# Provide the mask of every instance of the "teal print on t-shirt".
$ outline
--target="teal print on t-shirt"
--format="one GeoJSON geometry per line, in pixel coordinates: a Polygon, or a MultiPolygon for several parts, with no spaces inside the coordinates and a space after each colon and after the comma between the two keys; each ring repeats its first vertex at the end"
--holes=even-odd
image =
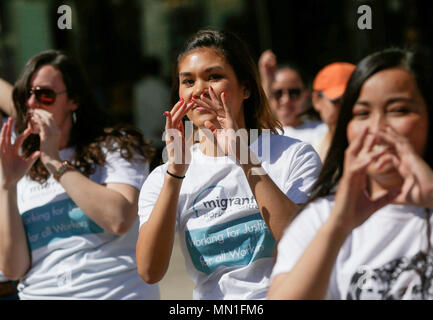
{"type": "Polygon", "coordinates": [[[256,260],[262,258],[272,257],[274,252],[275,241],[262,217],[260,213],[251,215],[225,223],[203,228],[185,231],[186,245],[193,263],[196,269],[206,274],[210,274],[216,270],[219,266],[227,266],[225,267],[247,265],[256,260]]]}
{"type": "Polygon", "coordinates": [[[69,198],[67,199],[55,202],[39,207],[27,211],[22,214],[22,218],[25,228],[27,238],[31,252],[50,243],[76,235],[80,235],[100,233],[105,232],[98,225],[88,218],[80,208],[69,198]]]}

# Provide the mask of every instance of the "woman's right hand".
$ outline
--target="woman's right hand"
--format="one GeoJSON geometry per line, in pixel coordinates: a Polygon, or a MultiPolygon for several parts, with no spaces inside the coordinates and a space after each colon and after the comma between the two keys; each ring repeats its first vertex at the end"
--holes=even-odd
{"type": "MultiPolygon", "coordinates": [[[[182,120],[185,115],[191,110],[195,103],[193,100],[187,103],[181,98],[174,106],[170,112],[167,111],[163,113],[166,117],[165,134],[166,147],[169,165],[168,170],[172,173],[179,176],[184,176],[188,168],[189,163],[191,159],[189,147],[191,146],[186,143],[185,132],[182,120]]],[[[191,135],[188,139],[192,139],[193,133],[191,135]]]]}
{"type": "Polygon", "coordinates": [[[373,149],[378,135],[369,133],[367,127],[357,138],[355,138],[345,151],[345,155],[343,173],[338,184],[338,189],[335,198],[335,204],[329,221],[340,230],[348,234],[355,228],[359,226],[367,220],[373,213],[389,203],[399,194],[400,190],[390,190],[378,195],[373,199],[368,195],[367,186],[367,176],[366,171],[368,166],[383,154],[386,150],[381,149],[377,150],[373,149]]]}
{"type": "Polygon", "coordinates": [[[29,126],[16,140],[14,144],[12,144],[11,139],[13,123],[13,119],[9,118],[2,128],[0,136],[0,167],[1,187],[7,189],[16,185],[19,180],[26,174],[40,155],[40,151],[33,152],[29,157],[25,158],[19,153],[24,140],[31,134],[32,130],[29,126]]]}
{"type": "Polygon", "coordinates": [[[261,55],[258,62],[258,67],[261,79],[261,83],[264,90],[269,99],[271,92],[271,85],[275,77],[275,72],[277,61],[276,55],[270,50],[265,50],[261,55]]]}

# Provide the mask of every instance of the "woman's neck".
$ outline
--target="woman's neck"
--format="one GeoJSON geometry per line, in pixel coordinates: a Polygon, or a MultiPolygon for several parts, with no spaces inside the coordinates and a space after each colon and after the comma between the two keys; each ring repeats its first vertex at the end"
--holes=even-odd
{"type": "Polygon", "coordinates": [[[401,188],[401,187],[403,183],[403,179],[397,174],[394,175],[386,178],[370,178],[368,182],[368,189],[370,197],[370,198],[374,200],[380,197],[389,191],[401,188]]]}
{"type": "Polygon", "coordinates": [[[226,155],[221,151],[219,151],[217,141],[215,137],[211,131],[206,129],[207,128],[199,128],[199,138],[200,148],[201,152],[207,156],[213,157],[224,156],[226,155]]]}
{"type": "MultiPolygon", "coordinates": [[[[201,152],[207,156],[214,157],[221,157],[226,156],[225,152],[219,146],[216,138],[213,133],[209,130],[205,128],[200,128],[198,129],[199,135],[199,140],[200,148],[201,152]]],[[[243,127],[242,130],[246,130],[243,127]]],[[[248,130],[248,134],[249,136],[249,132],[248,130]]],[[[246,138],[249,139],[249,137],[246,138]]]]}

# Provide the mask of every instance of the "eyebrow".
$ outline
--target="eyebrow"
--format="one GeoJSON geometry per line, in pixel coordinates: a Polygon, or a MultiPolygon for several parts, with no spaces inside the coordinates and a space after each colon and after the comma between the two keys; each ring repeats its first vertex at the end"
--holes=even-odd
{"type": "MultiPolygon", "coordinates": [[[[217,66],[212,66],[205,69],[204,72],[207,73],[211,72],[215,70],[224,70],[224,67],[220,65],[215,65],[217,66]]],[[[180,74],[179,72],[179,77],[187,77],[192,75],[192,73],[190,72],[181,72],[180,74]]]]}
{"type": "MultiPolygon", "coordinates": [[[[415,101],[414,99],[405,97],[395,97],[387,100],[386,103],[387,105],[396,102],[401,102],[401,101],[405,102],[414,103],[415,101]]],[[[368,106],[371,104],[367,101],[362,101],[362,100],[360,101],[356,101],[355,104],[366,105],[364,106],[368,106]]]]}

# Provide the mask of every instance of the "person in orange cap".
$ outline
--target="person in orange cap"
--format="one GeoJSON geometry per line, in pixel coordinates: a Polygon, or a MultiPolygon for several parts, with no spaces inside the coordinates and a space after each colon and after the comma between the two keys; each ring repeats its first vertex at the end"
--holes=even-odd
{"type": "Polygon", "coordinates": [[[312,100],[315,110],[319,113],[322,120],[328,127],[328,131],[321,137],[317,141],[312,144],[318,153],[323,163],[324,161],[334,134],[339,112],[340,103],[348,81],[355,67],[353,64],[345,62],[335,62],[326,66],[318,72],[313,82],[313,87],[312,100]]]}

